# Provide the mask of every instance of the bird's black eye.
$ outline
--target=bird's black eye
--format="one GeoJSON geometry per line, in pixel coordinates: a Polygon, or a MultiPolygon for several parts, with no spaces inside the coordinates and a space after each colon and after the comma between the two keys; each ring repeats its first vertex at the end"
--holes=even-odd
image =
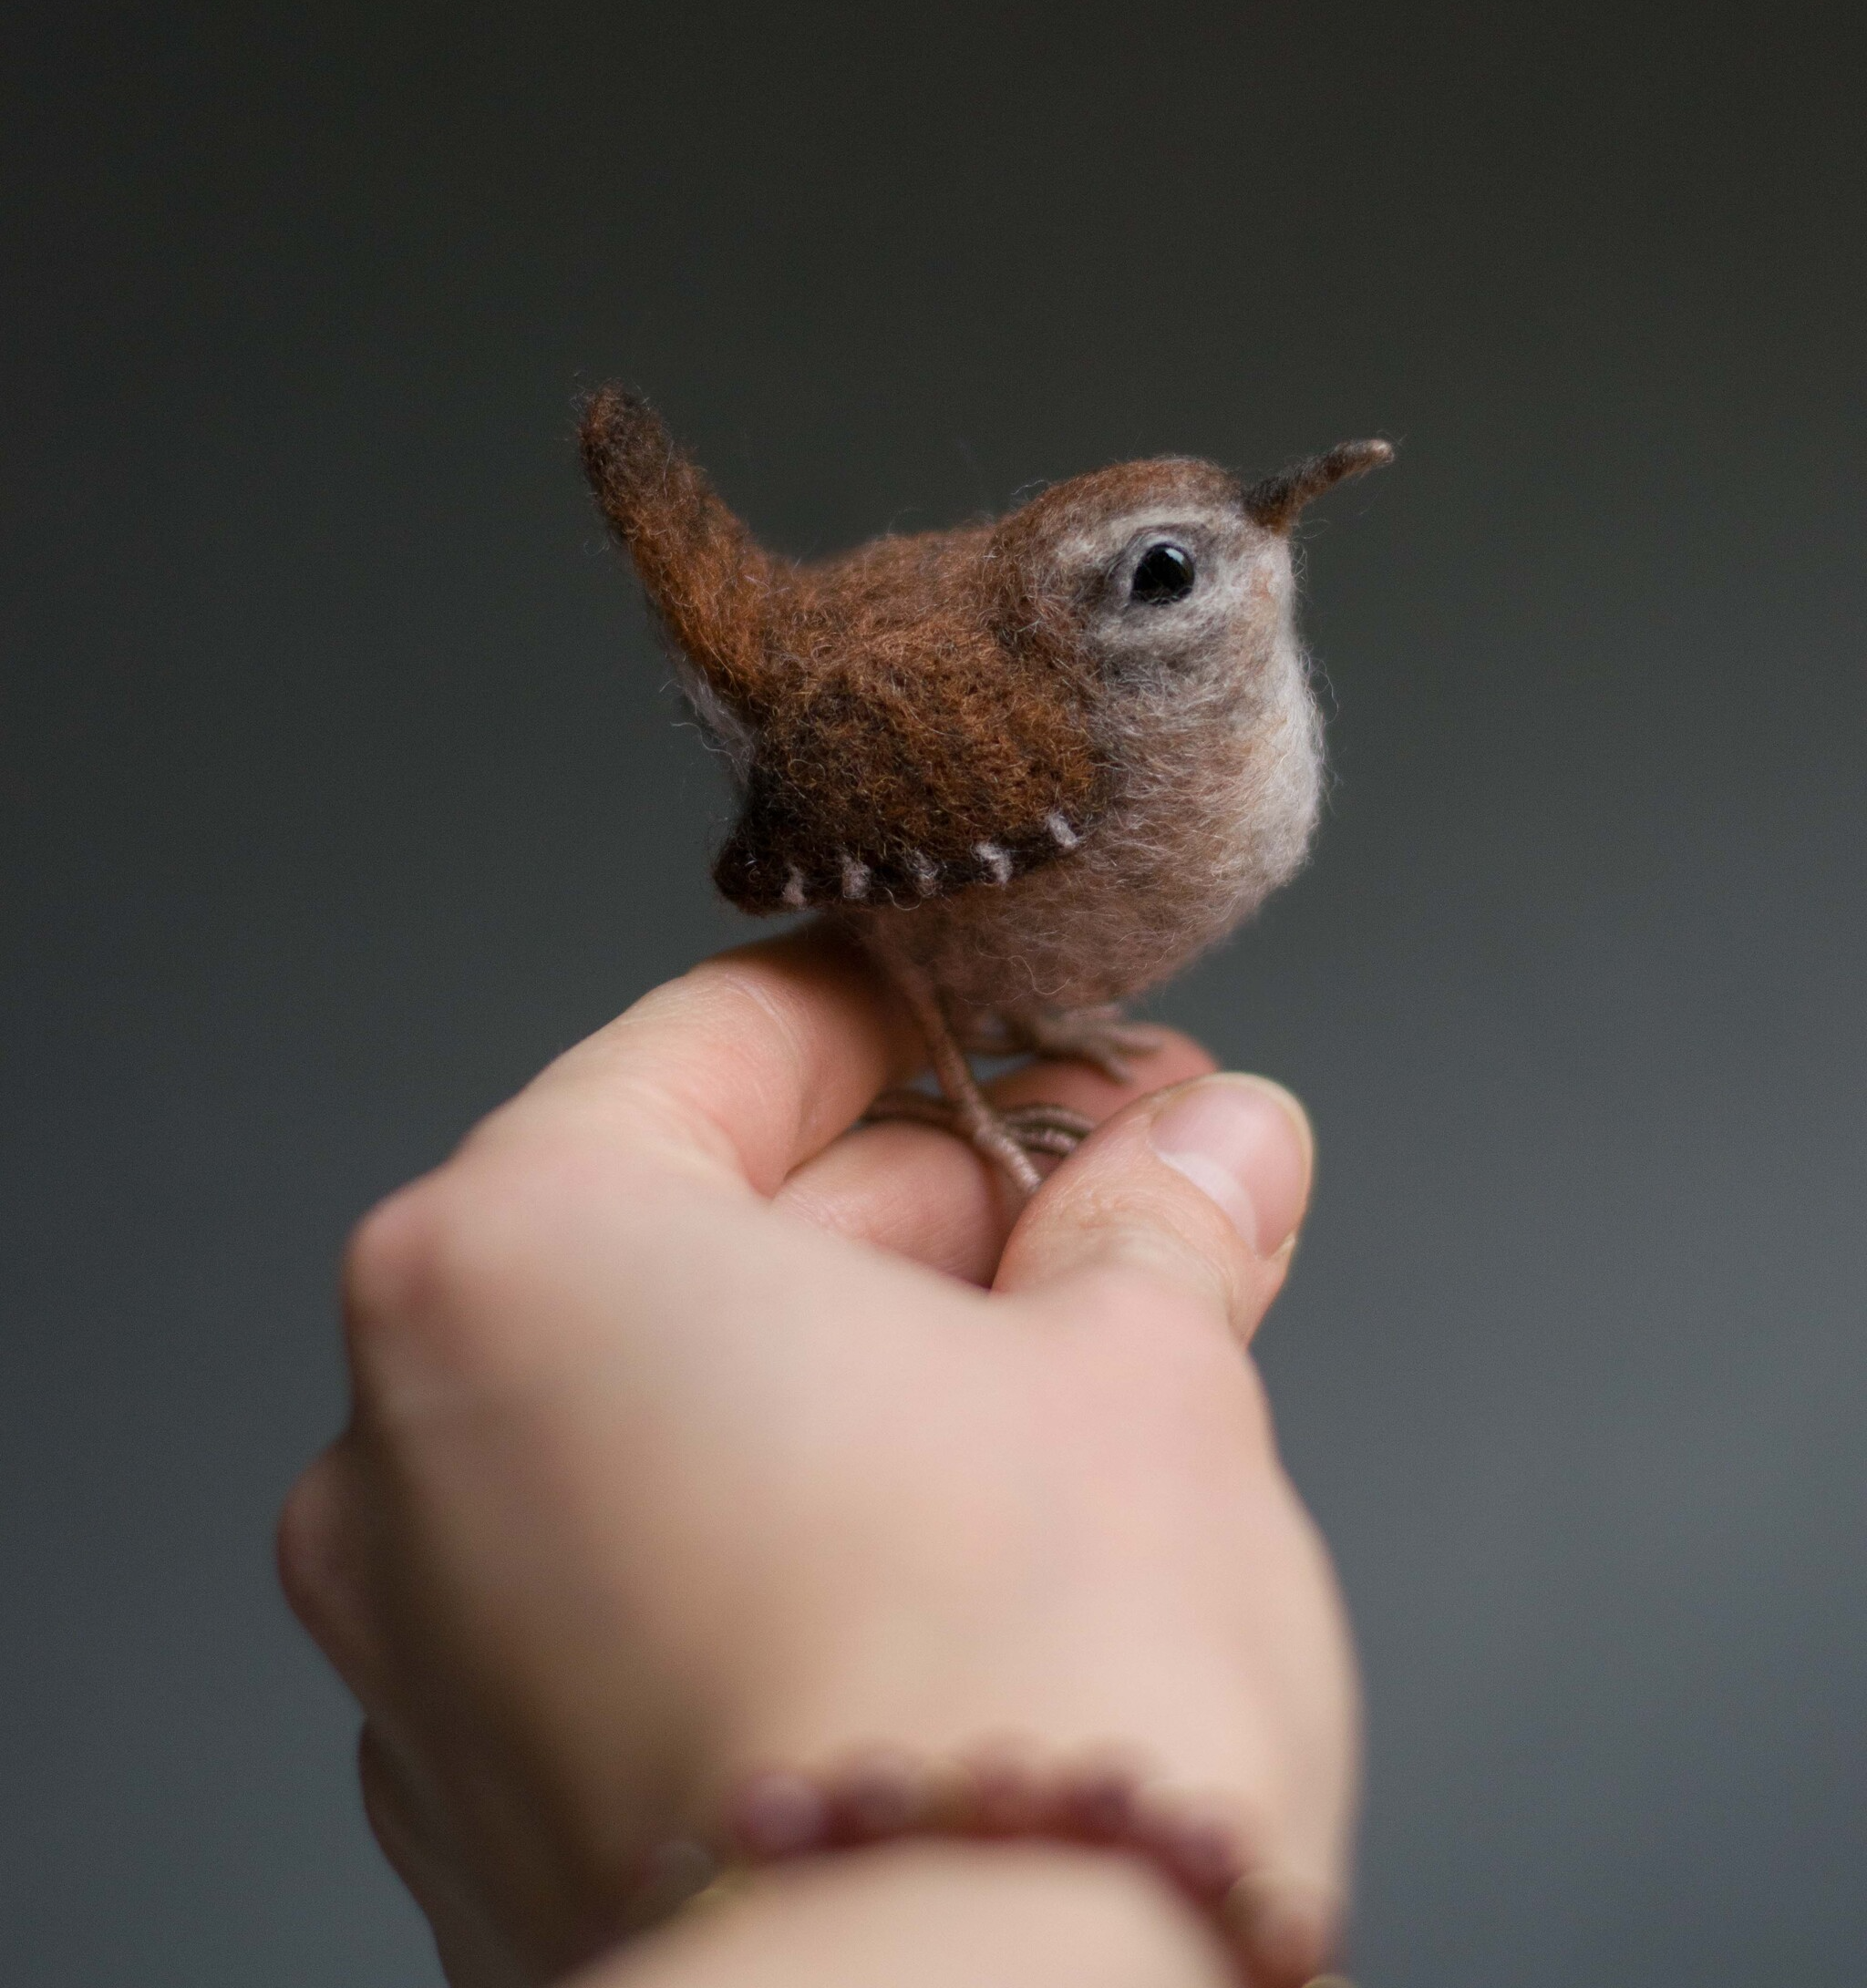
{"type": "Polygon", "coordinates": [[[1193,559],[1185,550],[1172,543],[1160,543],[1150,548],[1137,564],[1131,584],[1131,601],[1145,605],[1163,605],[1181,602],[1191,592],[1196,577],[1193,559]]]}

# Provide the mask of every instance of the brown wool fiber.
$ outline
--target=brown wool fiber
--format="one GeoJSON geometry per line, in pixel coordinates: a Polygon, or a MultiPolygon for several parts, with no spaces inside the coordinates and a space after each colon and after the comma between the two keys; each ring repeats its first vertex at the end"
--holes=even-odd
{"type": "Polygon", "coordinates": [[[640,397],[606,386],[586,405],[581,436],[591,485],[663,625],[690,701],[731,760],[743,807],[713,873],[727,898],[753,912],[816,908],[848,922],[915,1006],[958,1128],[1027,1189],[1037,1179],[1027,1150],[1061,1151],[1078,1133],[1049,1116],[1020,1127],[989,1111],[966,1069],[959,1045],[1074,1052],[1113,1070],[1140,1036],[1096,1010],[1158,984],[1233,928],[1302,865],[1315,821],[1322,768],[1320,724],[1296,628],[1288,530],[1305,504],[1336,482],[1389,459],[1386,442],[1346,443],[1246,489],[1215,465],[1183,458],[1123,464],[1059,483],[996,522],[878,540],[843,556],[803,565],[761,549],[640,397]]]}

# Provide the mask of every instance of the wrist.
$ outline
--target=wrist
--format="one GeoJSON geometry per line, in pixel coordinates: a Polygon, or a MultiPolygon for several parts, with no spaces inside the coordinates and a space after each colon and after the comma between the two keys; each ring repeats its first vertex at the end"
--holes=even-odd
{"type": "Polygon", "coordinates": [[[1094,1852],[1105,1867],[1124,1862],[1141,1870],[1204,1923],[1231,1959],[1231,1979],[1281,1988],[1309,1981],[1326,1960],[1339,1912],[1326,1890],[1266,1856],[1262,1833],[1241,1828],[1223,1805],[1163,1787],[1113,1759],[1047,1772],[1027,1756],[994,1749],[971,1760],[931,1764],[878,1755],[820,1777],[782,1770],[748,1777],[727,1804],[714,1840],[671,1839],[640,1862],[622,1925],[651,1926],[683,1908],[742,1891],[750,1874],[861,1852],[917,1843],[1094,1852]]]}
{"type": "Polygon", "coordinates": [[[1143,1979],[1153,1988],[1233,1988],[1237,1978],[1219,1940],[1166,1884],[1138,1861],[1058,1844],[913,1840],[763,1870],[730,1900],[686,1912],[664,1929],[581,1973],[567,1988],[870,1988],[880,1979],[897,1988],[948,1988],[957,1980],[974,1988],[1127,1988],[1143,1979]]]}

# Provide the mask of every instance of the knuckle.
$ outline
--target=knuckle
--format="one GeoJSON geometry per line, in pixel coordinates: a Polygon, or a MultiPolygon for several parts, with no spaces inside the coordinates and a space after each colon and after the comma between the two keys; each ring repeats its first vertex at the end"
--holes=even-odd
{"type": "Polygon", "coordinates": [[[1099,1225],[1092,1264],[1103,1306],[1145,1312],[1156,1329],[1182,1325],[1210,1332],[1214,1323],[1236,1317],[1238,1289],[1230,1252],[1204,1235],[1190,1234],[1182,1224],[1150,1210],[1148,1215],[1111,1220],[1099,1225]]]}
{"type": "Polygon", "coordinates": [[[1125,1226],[1106,1230],[1080,1287],[1079,1302],[1086,1324],[1118,1331],[1142,1324],[1152,1336],[1195,1337],[1211,1336],[1213,1293],[1191,1275],[1185,1255],[1152,1229],[1125,1226]]]}
{"type": "Polygon", "coordinates": [[[355,1227],[346,1249],[343,1268],[343,1288],[346,1310],[355,1317],[366,1322],[400,1313],[435,1282],[434,1271],[443,1251],[444,1236],[433,1190],[426,1181],[396,1192],[372,1209],[355,1227]]]}
{"type": "Polygon", "coordinates": [[[446,1169],[393,1194],[364,1218],[349,1240],[343,1268],[344,1313],[352,1360],[360,1379],[367,1379],[385,1360],[397,1361],[413,1353],[430,1365],[458,1365],[469,1357],[476,1340],[471,1325],[487,1289],[499,1282],[508,1252],[501,1223],[484,1190],[470,1184],[462,1172],[446,1169]]]}
{"type": "Polygon", "coordinates": [[[276,1565],[281,1586],[294,1616],[352,1691],[366,1700],[380,1684],[376,1631],[357,1536],[356,1491],[344,1443],[325,1452],[302,1475],[284,1503],[275,1535],[276,1565]]]}
{"type": "Polygon", "coordinates": [[[275,1561],[280,1584],[289,1606],[301,1623],[316,1637],[315,1623],[323,1618],[334,1551],[335,1511],[334,1459],[326,1452],[304,1471],[285,1497],[275,1529],[275,1561]]]}
{"type": "Polygon", "coordinates": [[[1131,1249],[1116,1249],[1058,1293],[1078,1332],[1103,1345],[1128,1376],[1137,1414],[1149,1403],[1181,1426],[1212,1424],[1223,1429],[1227,1444],[1242,1443],[1252,1454],[1267,1455],[1275,1448],[1269,1403],[1258,1368],[1240,1342],[1220,1283],[1206,1287],[1186,1272],[1183,1258],[1160,1259],[1146,1241],[1131,1249]]]}
{"type": "Polygon", "coordinates": [[[1235,1491],[1240,1472],[1258,1473],[1275,1453],[1270,1420],[1254,1368],[1212,1306],[1192,1295],[1167,1290],[1152,1280],[1097,1273],[1068,1313],[1072,1327],[1071,1386],[1079,1391],[1086,1422],[1118,1421],[1126,1441],[1186,1482],[1235,1491]]]}
{"type": "Polygon", "coordinates": [[[418,1832],[404,1784],[374,1722],[366,1722],[359,1734],[356,1750],[356,1773],[366,1821],[388,1862],[404,1883],[414,1889],[419,1877],[418,1832]]]}

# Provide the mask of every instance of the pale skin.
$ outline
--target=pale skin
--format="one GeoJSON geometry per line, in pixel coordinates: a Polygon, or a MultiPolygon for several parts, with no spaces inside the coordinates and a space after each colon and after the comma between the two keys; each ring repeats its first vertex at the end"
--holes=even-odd
{"type": "Polygon", "coordinates": [[[454,1988],[575,1980],[578,1988],[832,1988],[847,1982],[1212,1988],[1235,1978],[1201,1920],[1137,1860],[1082,1849],[921,1843],[787,1866],[737,1899],[617,1944],[617,1912],[643,1849],[707,1825],[745,1774],[776,1765],[819,1772],[879,1747],[933,1761],[1010,1740],[1046,1767],[1119,1756],[1227,1819],[1253,1847],[1269,1908],[1261,1979],[1281,1988],[1321,1966],[1345,1899],[1357,1746],[1354,1663],[1326,1553],[1280,1467],[1249,1342],[1286,1274],[1313,1171],[1310,1135],[1295,1101],[1262,1080],[1218,1076],[1193,1044],[1170,1036],[1121,1085],[1075,1063],[1016,1073],[994,1100],[1064,1102],[1100,1127],[1022,1210],[969,1148],[923,1125],[855,1126],[868,1102],[921,1060],[913,1030],[851,951],[809,932],[730,953],[658,990],[548,1068],[436,1171],[383,1203],[353,1239],[346,1283],[353,1420],[295,1488],[282,1525],[281,1564],[292,1603],[363,1705],[365,1801],[382,1847],[428,1916],[454,1988]]]}

